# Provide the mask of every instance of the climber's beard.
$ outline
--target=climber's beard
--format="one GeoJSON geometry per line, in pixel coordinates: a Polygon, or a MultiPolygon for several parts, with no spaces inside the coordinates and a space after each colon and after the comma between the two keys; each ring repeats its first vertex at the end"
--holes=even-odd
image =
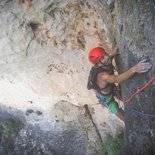
{"type": "Polygon", "coordinates": [[[102,57],[99,62],[100,63],[103,65],[109,65],[111,63],[110,58],[111,57],[107,54],[106,54],[103,56],[102,57]]]}

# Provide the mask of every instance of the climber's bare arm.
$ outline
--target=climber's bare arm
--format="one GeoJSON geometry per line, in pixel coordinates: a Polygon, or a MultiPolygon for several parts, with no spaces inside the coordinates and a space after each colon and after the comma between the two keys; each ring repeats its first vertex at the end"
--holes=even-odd
{"type": "Polygon", "coordinates": [[[135,69],[130,68],[132,69],[130,69],[127,71],[119,75],[110,75],[107,73],[101,74],[101,76],[102,80],[108,83],[122,83],[120,82],[124,81],[128,79],[136,73],[134,70],[135,69]]]}
{"type": "Polygon", "coordinates": [[[107,73],[99,73],[98,75],[98,79],[100,79],[100,81],[104,81],[110,83],[121,83],[121,82],[126,80],[133,76],[135,73],[143,73],[148,71],[152,66],[150,63],[144,62],[147,60],[143,60],[141,61],[136,65],[130,68],[130,69],[123,73],[119,75],[110,75],[107,73]]]}

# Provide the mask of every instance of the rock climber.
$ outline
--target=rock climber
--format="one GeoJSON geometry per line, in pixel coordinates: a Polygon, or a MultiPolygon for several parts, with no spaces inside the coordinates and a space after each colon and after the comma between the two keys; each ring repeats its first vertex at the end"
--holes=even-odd
{"type": "Polygon", "coordinates": [[[95,48],[93,48],[89,53],[89,58],[90,62],[94,64],[94,65],[91,69],[89,74],[87,86],[88,90],[92,89],[95,91],[96,95],[99,100],[99,104],[100,103],[105,106],[114,114],[122,120],[124,121],[124,112],[122,108],[119,108],[119,106],[115,98],[115,97],[119,98],[118,91],[119,91],[117,85],[116,87],[116,83],[119,84],[124,81],[128,79],[137,73],[143,73],[149,71],[149,70],[152,66],[149,62],[145,62],[148,61],[145,59],[141,61],[137,64],[129,69],[125,72],[118,75],[115,75],[114,73],[115,69],[112,63],[113,58],[118,54],[118,51],[116,47],[109,55],[105,50],[105,49],[98,47],[95,48]]]}

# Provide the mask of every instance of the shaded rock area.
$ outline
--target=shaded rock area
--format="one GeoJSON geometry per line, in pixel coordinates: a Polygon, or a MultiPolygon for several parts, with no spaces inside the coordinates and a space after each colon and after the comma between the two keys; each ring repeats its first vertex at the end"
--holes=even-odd
{"type": "Polygon", "coordinates": [[[68,155],[91,155],[102,154],[102,147],[101,140],[99,136],[96,132],[96,130],[93,124],[91,118],[90,120],[89,115],[84,108],[79,108],[65,101],[62,101],[56,104],[55,103],[56,109],[54,112],[57,115],[54,115],[55,119],[56,120],[26,123],[24,114],[20,111],[15,110],[13,109],[9,109],[1,105],[0,120],[0,136],[1,134],[0,143],[1,145],[0,150],[0,154],[5,155],[22,155],[20,154],[26,155],[30,154],[35,155],[35,154],[39,155],[63,155],[61,154],[68,155]]]}
{"type": "MultiPolygon", "coordinates": [[[[97,1],[100,6],[99,15],[103,22],[107,28],[106,33],[112,43],[117,45],[119,48],[120,54],[117,58],[118,69],[120,73],[125,71],[137,63],[141,60],[145,58],[153,64],[152,69],[147,73],[142,74],[138,74],[126,81],[121,84],[122,92],[123,99],[127,99],[130,95],[140,88],[146,83],[154,76],[155,48],[155,3],[153,0],[139,1],[129,1],[119,0],[103,1],[99,0],[97,1]]],[[[151,155],[155,154],[155,138],[154,134],[155,128],[154,120],[155,116],[155,96],[154,92],[155,86],[155,82],[152,82],[147,88],[131,100],[129,104],[125,106],[126,115],[125,122],[124,142],[124,146],[122,149],[122,155],[151,155]]]]}
{"type": "MultiPolygon", "coordinates": [[[[141,60],[146,58],[147,60],[151,62],[153,66],[151,70],[147,73],[142,74],[138,74],[126,81],[122,83],[122,94],[124,99],[126,99],[139,88],[140,88],[154,76],[155,64],[154,66],[155,58],[155,21],[155,8],[154,1],[147,0],[145,1],[130,1],[119,0],[115,1],[111,1],[111,7],[107,3],[107,7],[106,15],[108,12],[111,16],[105,20],[107,24],[110,21],[113,25],[109,24],[109,28],[107,32],[110,37],[112,42],[114,42],[118,45],[121,54],[118,58],[119,72],[127,71],[126,70],[137,63],[141,60]]],[[[155,129],[155,96],[154,92],[155,86],[155,82],[152,82],[146,89],[131,100],[129,104],[125,106],[126,115],[125,122],[124,142],[124,146],[122,149],[122,155],[151,155],[155,154],[155,135],[154,137],[155,129]]],[[[105,4],[102,8],[102,12],[105,12],[105,4]]],[[[100,1],[103,4],[107,2],[100,1]]],[[[99,16],[105,16],[104,13],[99,16]]]]}

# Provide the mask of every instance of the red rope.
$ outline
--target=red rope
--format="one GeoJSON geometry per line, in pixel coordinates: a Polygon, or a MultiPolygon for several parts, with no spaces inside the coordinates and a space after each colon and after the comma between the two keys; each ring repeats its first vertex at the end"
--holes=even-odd
{"type": "Polygon", "coordinates": [[[131,95],[129,96],[127,100],[122,100],[124,99],[120,98],[122,102],[127,103],[136,95],[140,93],[142,91],[152,82],[153,82],[154,79],[155,81],[155,76],[153,76],[147,83],[135,92],[131,95]]]}

